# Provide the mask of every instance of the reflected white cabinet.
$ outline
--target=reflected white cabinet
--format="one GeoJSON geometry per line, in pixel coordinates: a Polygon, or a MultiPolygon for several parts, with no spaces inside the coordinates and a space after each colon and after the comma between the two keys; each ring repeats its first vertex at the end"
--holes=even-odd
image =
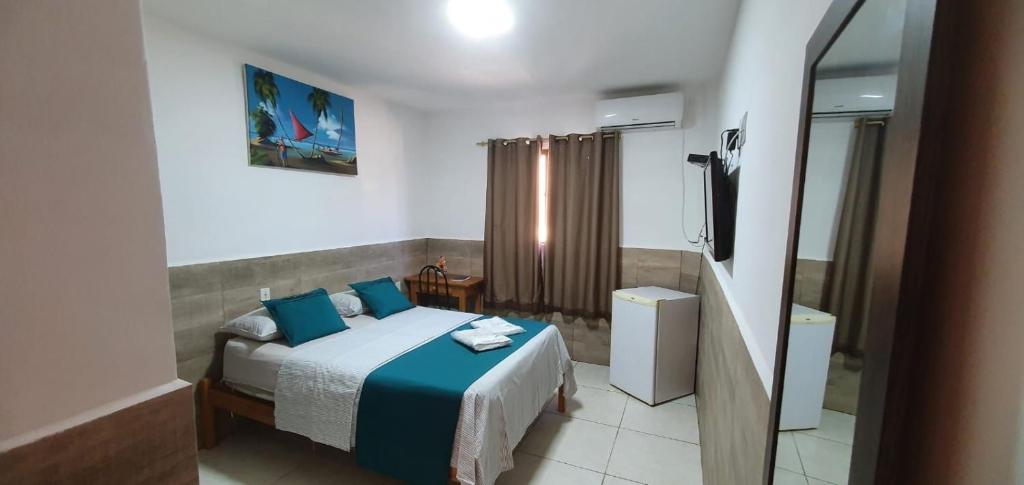
{"type": "Polygon", "coordinates": [[[615,290],[612,300],[610,384],[651,405],[677,398],[694,392],[699,312],[699,296],[659,287],[643,287],[639,288],[615,290]]]}
{"type": "Polygon", "coordinates": [[[817,428],[820,423],[836,319],[833,315],[800,305],[794,304],[792,310],[782,403],[779,424],[779,430],[785,430],[817,428]]]}

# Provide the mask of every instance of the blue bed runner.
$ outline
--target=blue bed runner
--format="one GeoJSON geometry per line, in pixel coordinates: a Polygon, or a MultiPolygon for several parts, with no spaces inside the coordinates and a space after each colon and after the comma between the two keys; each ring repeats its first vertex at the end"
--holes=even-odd
{"type": "MultiPolygon", "coordinates": [[[[374,370],[364,381],[359,400],[357,418],[356,456],[359,465],[402,480],[419,484],[444,484],[448,482],[452,450],[464,392],[476,380],[543,330],[548,324],[528,320],[508,319],[527,331],[510,337],[513,341],[510,346],[482,352],[476,352],[458,343],[447,332],[374,370]]],[[[469,323],[456,330],[472,328],[469,323]]]]}

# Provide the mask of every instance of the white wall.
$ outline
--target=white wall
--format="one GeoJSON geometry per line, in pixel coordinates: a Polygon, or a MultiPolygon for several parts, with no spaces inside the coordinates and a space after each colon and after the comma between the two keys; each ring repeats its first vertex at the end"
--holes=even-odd
{"type": "Polygon", "coordinates": [[[187,385],[176,378],[159,184],[146,77],[138,1],[121,0],[102,2],[0,2],[0,59],[4,60],[4,89],[0,91],[0,147],[0,232],[0,343],[0,452],[15,447],[187,385]]]}
{"type": "MultiPolygon", "coordinates": [[[[168,259],[171,266],[425,237],[483,239],[486,180],[486,148],[475,143],[490,138],[593,132],[593,98],[539,99],[531,103],[500,104],[467,111],[423,113],[384,101],[365,91],[341,85],[320,75],[185,30],[150,15],[144,23],[165,216],[168,259]],[[248,166],[242,68],[248,62],[355,99],[360,173],[352,177],[248,166]]],[[[626,134],[623,143],[623,246],[698,250],[687,242],[682,229],[685,153],[717,149],[715,89],[699,85],[687,87],[684,129],[626,134]]],[[[696,238],[703,222],[702,172],[686,165],[686,228],[690,238],[696,238]]]]}
{"type": "Polygon", "coordinates": [[[809,142],[809,150],[805,174],[804,203],[802,209],[798,254],[798,258],[824,261],[832,261],[842,199],[845,195],[845,189],[850,146],[854,132],[854,120],[849,118],[842,119],[816,119],[812,121],[809,142]]]}
{"type": "Polygon", "coordinates": [[[416,227],[419,232],[437,238],[483,240],[484,229],[487,158],[487,148],[475,144],[489,138],[506,138],[594,131],[592,99],[570,99],[534,103],[490,107],[485,109],[430,114],[427,118],[427,148],[423,151],[418,174],[433,189],[420,194],[423,214],[416,227]]]}
{"type": "Polygon", "coordinates": [[[185,31],[148,15],[143,21],[165,218],[168,262],[171,266],[384,242],[425,236],[417,231],[414,165],[424,163],[423,113],[386,102],[362,90],[350,88],[326,78],[264,56],[185,31]],[[246,62],[355,99],[359,176],[347,176],[248,166],[242,68],[246,62]]]}
{"type": "MultiPolygon", "coordinates": [[[[433,180],[440,189],[422,195],[427,211],[416,231],[438,238],[483,239],[486,183],[486,147],[477,146],[476,142],[490,138],[507,138],[555,134],[594,132],[594,99],[569,99],[465,111],[439,113],[428,116],[427,136],[430,149],[420,173],[428,180],[433,180]]],[[[683,161],[688,151],[706,152],[717,148],[714,91],[701,85],[685,89],[687,103],[683,129],[626,133],[623,137],[622,156],[622,246],[627,247],[698,250],[686,242],[682,228],[683,198],[683,161]]],[[[703,220],[702,172],[687,164],[686,192],[687,232],[691,238],[696,238],[703,220]]]]}
{"type": "Polygon", "coordinates": [[[699,168],[684,162],[688,153],[707,153],[718,148],[716,91],[710,86],[692,85],[684,90],[685,102],[683,130],[629,132],[623,136],[622,159],[622,247],[699,250],[701,245],[690,244],[687,239],[696,241],[704,223],[704,174],[699,168]],[[685,207],[685,234],[683,229],[685,207]]]}
{"type": "Polygon", "coordinates": [[[794,0],[783,5],[771,0],[746,0],[741,6],[719,92],[719,122],[722,129],[736,125],[744,112],[748,112],[746,143],[741,154],[742,173],[738,198],[736,240],[732,274],[728,276],[725,271],[717,272],[729,300],[752,358],[768,393],[772,384],[789,216],[806,43],[830,3],[823,0],[794,0]]]}

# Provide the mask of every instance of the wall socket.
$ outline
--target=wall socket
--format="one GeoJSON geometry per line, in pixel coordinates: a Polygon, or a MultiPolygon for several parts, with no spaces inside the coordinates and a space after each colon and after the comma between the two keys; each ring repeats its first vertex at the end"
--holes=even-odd
{"type": "Polygon", "coordinates": [[[270,299],[270,288],[261,288],[259,291],[259,297],[260,301],[265,301],[270,299]]]}

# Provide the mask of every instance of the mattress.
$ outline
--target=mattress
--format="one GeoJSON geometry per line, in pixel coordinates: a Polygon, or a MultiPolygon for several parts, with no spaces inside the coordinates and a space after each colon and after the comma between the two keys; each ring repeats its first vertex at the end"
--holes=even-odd
{"type": "MultiPolygon", "coordinates": [[[[420,307],[379,320],[366,316],[344,319],[353,329],[305,343],[293,349],[283,341],[257,342],[243,338],[233,338],[226,345],[224,355],[224,381],[240,392],[275,402],[274,414],[276,427],[346,451],[351,450],[355,442],[359,390],[365,377],[381,364],[474,318],[479,315],[420,307]]],[[[512,452],[559,385],[564,385],[565,397],[575,394],[575,381],[568,351],[557,329],[551,325],[491,369],[466,389],[454,438],[451,462],[459,482],[492,485],[500,473],[513,467],[512,452]]]]}
{"type": "MultiPolygon", "coordinates": [[[[242,337],[236,337],[227,341],[224,349],[223,368],[223,381],[229,386],[241,392],[263,399],[272,400],[277,386],[278,373],[283,361],[296,350],[283,339],[267,342],[261,342],[242,337]]],[[[368,315],[361,315],[354,317],[345,317],[344,321],[350,328],[360,328],[378,322],[375,318],[368,315]]]]}

